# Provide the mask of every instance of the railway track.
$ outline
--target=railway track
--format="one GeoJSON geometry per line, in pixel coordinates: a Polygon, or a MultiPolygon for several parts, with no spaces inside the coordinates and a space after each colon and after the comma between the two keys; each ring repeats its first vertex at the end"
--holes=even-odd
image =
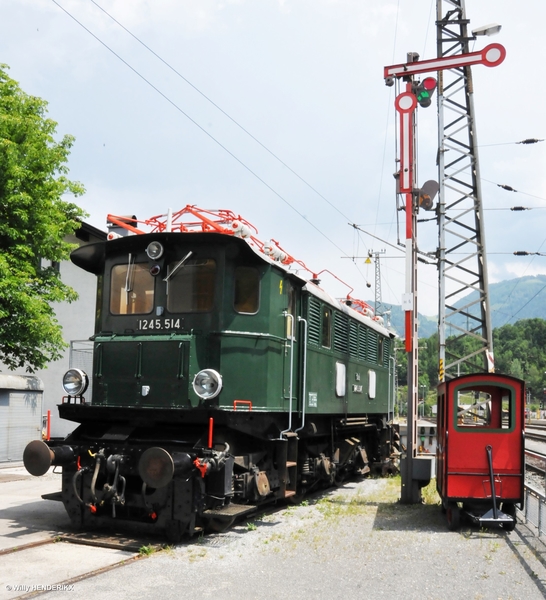
{"type": "MultiPolygon", "coordinates": [[[[71,591],[77,583],[147,558],[151,555],[169,548],[163,538],[131,537],[127,535],[96,531],[92,532],[70,533],[65,532],[51,534],[39,540],[0,550],[0,561],[3,573],[0,573],[0,600],[23,600],[33,598],[49,591],[71,591]]],[[[259,513],[260,518],[286,510],[291,504],[271,505],[259,513]]],[[[189,546],[203,542],[201,536],[196,535],[190,538],[185,538],[178,546],[189,546]]],[[[217,533],[211,532],[206,534],[210,545],[214,545],[225,537],[217,533]]],[[[309,494],[308,498],[315,498],[330,490],[323,490],[309,494]]]]}
{"type": "Polygon", "coordinates": [[[538,441],[542,442],[546,442],[546,428],[542,428],[531,426],[526,428],[525,433],[526,439],[538,441]]]}
{"type": "Polygon", "coordinates": [[[32,598],[48,591],[72,591],[76,583],[124,566],[145,558],[152,553],[163,548],[162,544],[148,540],[130,538],[97,533],[87,534],[79,534],[64,533],[14,547],[0,550],[0,559],[4,573],[2,578],[5,582],[0,591],[0,598],[14,598],[23,599],[32,598]],[[63,568],[60,572],[57,567],[62,564],[63,568]],[[48,564],[48,569],[43,569],[44,564],[48,564]]]}

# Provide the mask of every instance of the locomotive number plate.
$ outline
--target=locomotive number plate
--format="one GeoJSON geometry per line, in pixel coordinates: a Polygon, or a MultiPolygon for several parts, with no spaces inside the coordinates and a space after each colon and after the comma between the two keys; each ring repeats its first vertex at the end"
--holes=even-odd
{"type": "Polygon", "coordinates": [[[161,319],[138,319],[138,329],[143,331],[146,330],[165,330],[180,329],[180,319],[170,318],[165,318],[161,319]]]}

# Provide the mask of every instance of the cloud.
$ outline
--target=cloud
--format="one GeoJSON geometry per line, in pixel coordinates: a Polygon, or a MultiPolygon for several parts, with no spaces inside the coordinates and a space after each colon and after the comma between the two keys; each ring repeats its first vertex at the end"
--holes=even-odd
{"type": "MultiPolygon", "coordinates": [[[[85,183],[89,193],[81,200],[96,226],[104,226],[106,213],[135,213],[140,217],[193,203],[210,208],[229,208],[253,222],[264,237],[272,237],[314,269],[328,268],[355,287],[355,297],[370,297],[366,282],[372,275],[342,255],[384,247],[382,242],[362,233],[358,247],[348,222],[358,223],[395,246],[404,229],[404,214],[396,210],[395,179],[394,89],[383,86],[383,66],[404,61],[408,51],[417,51],[425,58],[435,54],[435,14],[430,0],[370,2],[358,0],[95,0],[265,145],[268,153],[88,0],[57,0],[136,71],[129,68],[49,0],[2,0],[3,17],[0,28],[5,50],[3,58],[24,90],[49,100],[50,116],[59,123],[59,133],[74,133],[77,139],[70,160],[71,176],[85,183]],[[270,154],[275,154],[329,201],[322,199],[270,154]],[[196,121],[200,130],[181,111],[196,121]]],[[[508,55],[499,68],[474,67],[473,73],[490,281],[546,272],[541,257],[513,257],[513,250],[541,251],[545,236],[541,209],[516,213],[509,210],[514,204],[546,208],[545,145],[503,145],[528,137],[546,137],[542,104],[532,100],[519,83],[533,81],[535,99],[542,97],[543,82],[536,75],[536,56],[542,56],[537,24],[546,11],[545,2],[500,0],[495,3],[474,3],[466,9],[473,26],[498,20],[504,28],[495,40],[476,40],[476,50],[493,41],[505,44],[508,55]],[[503,191],[498,184],[512,185],[519,194],[503,191]]],[[[419,181],[436,178],[437,116],[434,107],[419,112],[419,181]]],[[[404,261],[395,258],[382,261],[383,297],[398,304],[404,288],[404,261]]],[[[425,314],[436,313],[437,273],[433,267],[419,267],[419,293],[425,314]]],[[[435,221],[419,225],[419,247],[434,254],[439,238],[435,221]]],[[[347,288],[332,281],[336,294],[344,295],[347,288]]]]}

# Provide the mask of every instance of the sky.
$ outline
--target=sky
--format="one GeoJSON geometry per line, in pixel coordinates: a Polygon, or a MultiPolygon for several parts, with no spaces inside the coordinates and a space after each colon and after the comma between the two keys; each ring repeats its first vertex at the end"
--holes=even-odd
{"type": "MultiPolygon", "coordinates": [[[[400,305],[404,290],[403,213],[397,213],[394,174],[396,167],[394,88],[385,87],[382,67],[405,62],[407,51],[417,51],[423,59],[436,57],[435,0],[17,0],[0,0],[0,60],[26,93],[45,99],[59,137],[67,133],[76,137],[69,160],[70,178],[84,183],[87,193],[76,202],[88,212],[88,223],[105,230],[106,214],[134,214],[141,220],[189,205],[212,209],[229,209],[254,224],[264,242],[272,238],[315,273],[327,269],[347,284],[324,272],[321,285],[334,296],[374,299],[374,265],[364,264],[368,251],[380,253],[382,302],[400,305]]],[[[503,44],[508,54],[499,67],[473,66],[474,94],[490,283],[527,275],[546,274],[546,256],[515,257],[513,251],[546,252],[546,142],[530,145],[515,144],[526,138],[546,138],[540,62],[545,56],[540,28],[546,21],[546,3],[542,0],[465,0],[471,29],[490,23],[502,24],[499,36],[477,39],[470,48],[476,51],[493,42],[503,44]],[[532,210],[512,213],[511,206],[525,206],[532,210]],[[500,184],[512,186],[517,192],[500,189],[500,184]]],[[[437,178],[437,113],[434,105],[419,111],[419,182],[437,178]]],[[[438,314],[436,268],[420,267],[418,308],[425,315],[438,314]]],[[[439,233],[434,221],[418,226],[419,248],[435,253],[439,233]]]]}

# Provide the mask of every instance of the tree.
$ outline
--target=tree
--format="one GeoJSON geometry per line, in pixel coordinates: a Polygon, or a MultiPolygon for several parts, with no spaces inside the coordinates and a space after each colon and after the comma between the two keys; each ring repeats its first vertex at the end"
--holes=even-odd
{"type": "Polygon", "coordinates": [[[57,123],[47,117],[47,103],[42,99],[28,95],[6,73],[7,65],[0,65],[0,360],[11,369],[24,367],[31,372],[60,357],[62,351],[66,346],[51,303],[75,300],[77,296],[74,290],[61,281],[56,264],[68,258],[72,246],[65,242],[65,237],[80,227],[85,214],[76,204],[62,199],[63,194],[70,193],[77,197],[85,191],[82,185],[68,180],[66,164],[74,138],[66,135],[58,142],[54,139],[57,123]]]}

